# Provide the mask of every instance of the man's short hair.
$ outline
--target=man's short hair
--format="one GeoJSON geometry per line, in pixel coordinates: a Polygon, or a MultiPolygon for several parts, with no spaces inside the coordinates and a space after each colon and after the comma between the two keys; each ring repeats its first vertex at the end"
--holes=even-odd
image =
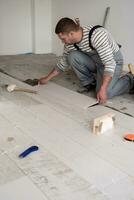
{"type": "Polygon", "coordinates": [[[57,24],[55,28],[55,32],[56,34],[63,33],[69,33],[71,31],[78,31],[80,27],[79,23],[76,21],[76,22],[69,18],[65,17],[66,18],[61,18],[57,24]]]}

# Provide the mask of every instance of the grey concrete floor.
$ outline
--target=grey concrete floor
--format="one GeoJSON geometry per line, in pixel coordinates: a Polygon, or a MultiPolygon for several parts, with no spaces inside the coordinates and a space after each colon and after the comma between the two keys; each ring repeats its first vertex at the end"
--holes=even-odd
{"type": "MultiPolygon", "coordinates": [[[[5,73],[21,81],[23,81],[30,78],[39,78],[47,75],[56,65],[58,58],[53,54],[36,55],[34,54],[29,54],[25,55],[21,55],[5,56],[0,56],[0,71],[5,73]]],[[[62,73],[57,77],[52,80],[52,81],[69,89],[76,91],[79,84],[79,82],[73,71],[69,69],[69,70],[63,73],[62,73]]]]}
{"type": "MultiPolygon", "coordinates": [[[[23,55],[18,55],[4,56],[0,56],[0,71],[5,73],[12,77],[13,77],[18,80],[23,81],[30,78],[39,78],[45,76],[53,69],[57,62],[59,58],[55,56],[57,55],[51,54],[43,54],[39,55],[33,54],[27,54],[23,55]]],[[[121,112],[129,115],[133,117],[134,117],[134,110],[133,105],[134,99],[134,95],[133,95],[126,94],[121,96],[113,98],[113,99],[108,102],[106,106],[110,107],[121,112]]],[[[54,82],[62,86],[72,90],[77,92],[77,90],[80,85],[80,83],[73,71],[70,69],[63,73],[62,73],[57,77],[52,80],[52,82],[54,82]]],[[[95,94],[93,93],[85,93],[85,95],[90,96],[95,96],[95,94]]]]}

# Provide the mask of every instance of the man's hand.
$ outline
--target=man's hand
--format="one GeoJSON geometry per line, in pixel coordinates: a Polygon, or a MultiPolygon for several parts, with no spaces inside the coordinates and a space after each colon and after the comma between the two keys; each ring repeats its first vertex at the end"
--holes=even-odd
{"type": "Polygon", "coordinates": [[[97,94],[97,99],[99,102],[99,103],[103,104],[104,102],[105,104],[108,98],[107,95],[107,89],[112,79],[112,77],[108,75],[104,75],[103,80],[102,86],[101,87],[98,93],[97,94]]]}
{"type": "Polygon", "coordinates": [[[44,85],[48,83],[48,81],[57,76],[61,73],[55,69],[54,69],[45,77],[40,78],[38,82],[39,85],[44,85]]]}
{"type": "Polygon", "coordinates": [[[43,77],[39,79],[38,83],[39,85],[43,85],[47,84],[49,80],[48,81],[48,77],[43,77]]]}
{"type": "Polygon", "coordinates": [[[101,88],[97,94],[97,99],[100,104],[102,104],[106,103],[107,99],[106,89],[105,88],[101,88]]]}

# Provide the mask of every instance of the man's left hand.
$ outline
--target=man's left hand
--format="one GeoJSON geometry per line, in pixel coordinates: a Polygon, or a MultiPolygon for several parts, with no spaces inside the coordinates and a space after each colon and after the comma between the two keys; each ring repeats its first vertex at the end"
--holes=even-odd
{"type": "Polygon", "coordinates": [[[102,104],[106,103],[107,99],[106,89],[102,88],[101,88],[97,94],[97,99],[100,104],[102,104]]]}

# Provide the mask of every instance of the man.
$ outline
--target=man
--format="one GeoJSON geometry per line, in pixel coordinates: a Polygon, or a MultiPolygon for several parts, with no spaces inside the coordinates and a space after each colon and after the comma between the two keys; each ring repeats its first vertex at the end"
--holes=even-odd
{"type": "Polygon", "coordinates": [[[62,58],[58,62],[56,67],[45,77],[44,77],[39,80],[39,84],[45,84],[54,77],[59,75],[62,72],[70,65],[73,69],[83,85],[89,92],[92,88],[96,87],[97,100],[101,103],[106,103],[107,99],[127,92],[132,89],[134,84],[134,80],[132,74],[130,73],[120,78],[122,70],[123,64],[123,57],[118,45],[115,41],[112,36],[107,30],[102,27],[98,26],[94,30],[92,26],[85,27],[81,27],[77,20],[76,22],[69,18],[63,18],[56,24],[55,32],[58,36],[60,40],[64,43],[64,50],[62,58]],[[91,34],[90,33],[91,29],[93,30],[91,34]]]}

